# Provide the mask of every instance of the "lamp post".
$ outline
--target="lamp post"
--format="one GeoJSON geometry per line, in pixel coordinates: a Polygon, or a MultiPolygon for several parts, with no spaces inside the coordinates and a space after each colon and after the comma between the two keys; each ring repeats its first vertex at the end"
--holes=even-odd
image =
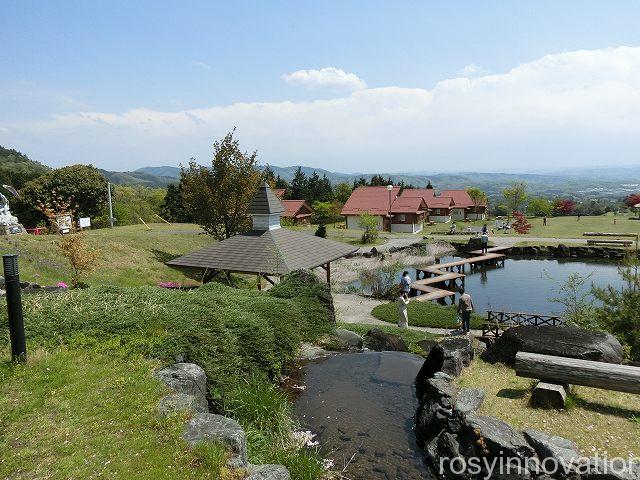
{"type": "Polygon", "coordinates": [[[5,279],[6,300],[7,304],[12,360],[18,362],[22,362],[26,361],[26,341],[21,296],[20,284],[18,268],[18,256],[15,254],[7,254],[3,256],[3,267],[5,279]]]}
{"type": "Polygon", "coordinates": [[[389,232],[391,232],[391,207],[392,201],[391,197],[392,195],[393,185],[387,185],[387,189],[389,194],[389,209],[388,214],[389,228],[389,232]]]}

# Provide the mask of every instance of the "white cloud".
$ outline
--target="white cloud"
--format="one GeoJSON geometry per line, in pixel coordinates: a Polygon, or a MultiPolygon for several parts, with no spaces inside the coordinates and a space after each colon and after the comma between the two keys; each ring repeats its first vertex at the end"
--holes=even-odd
{"type": "MultiPolygon", "coordinates": [[[[175,164],[194,155],[203,161],[208,160],[211,141],[237,126],[242,146],[248,150],[258,149],[261,160],[275,165],[300,163],[345,171],[476,170],[535,168],[612,163],[638,163],[640,147],[640,47],[619,47],[599,50],[587,50],[548,55],[532,62],[522,64],[505,73],[443,80],[430,89],[392,87],[356,90],[345,97],[312,101],[254,102],[172,112],[138,108],[121,113],[98,112],[64,113],[38,123],[0,125],[9,129],[8,133],[0,130],[0,144],[15,145],[46,161],[92,161],[108,168],[124,168],[112,162],[120,157],[128,168],[150,164],[175,164]]],[[[316,78],[306,73],[295,78],[316,78]]],[[[321,85],[323,81],[316,79],[309,83],[321,85]]]]}
{"type": "Polygon", "coordinates": [[[472,76],[477,75],[484,72],[484,70],[482,69],[474,63],[472,63],[462,68],[459,72],[459,74],[466,77],[467,76],[472,76]]]}
{"type": "Polygon", "coordinates": [[[207,70],[212,70],[212,67],[208,64],[204,62],[200,61],[192,61],[188,63],[192,66],[198,67],[207,70]]]}
{"type": "Polygon", "coordinates": [[[287,84],[295,86],[302,86],[311,89],[325,88],[351,91],[365,89],[367,86],[365,82],[356,75],[334,67],[325,67],[318,70],[300,70],[287,74],[282,75],[282,78],[287,84]]]}

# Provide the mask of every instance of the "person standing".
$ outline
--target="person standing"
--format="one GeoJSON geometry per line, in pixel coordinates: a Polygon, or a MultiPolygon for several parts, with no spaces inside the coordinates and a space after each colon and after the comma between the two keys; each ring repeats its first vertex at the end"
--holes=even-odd
{"type": "Polygon", "coordinates": [[[470,294],[466,293],[463,287],[460,287],[459,290],[460,296],[457,308],[457,311],[460,315],[462,319],[462,332],[466,334],[470,331],[470,322],[471,314],[473,311],[473,302],[470,294]]]}
{"type": "Polygon", "coordinates": [[[543,218],[543,226],[547,226],[547,218],[545,215],[543,218]]]}
{"type": "Polygon", "coordinates": [[[412,279],[411,278],[408,271],[404,271],[402,275],[401,282],[401,287],[402,293],[407,295],[408,296],[410,295],[412,279]]]}
{"type": "Polygon", "coordinates": [[[409,297],[407,293],[402,293],[398,299],[398,327],[403,329],[408,327],[408,309],[409,297]]]}
{"type": "Polygon", "coordinates": [[[484,231],[481,236],[482,250],[482,254],[486,254],[488,249],[488,243],[489,239],[488,232],[484,231]]]}
{"type": "Polygon", "coordinates": [[[482,232],[483,234],[488,232],[488,227],[486,223],[485,223],[482,228],[482,232]]]}

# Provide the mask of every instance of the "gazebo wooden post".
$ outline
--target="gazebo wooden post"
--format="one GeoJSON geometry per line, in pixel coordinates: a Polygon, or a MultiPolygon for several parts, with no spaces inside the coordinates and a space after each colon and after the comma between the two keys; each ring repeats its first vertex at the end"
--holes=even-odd
{"type": "Polygon", "coordinates": [[[262,288],[261,286],[261,282],[262,278],[260,274],[258,272],[257,277],[257,287],[260,292],[262,288]]]}
{"type": "Polygon", "coordinates": [[[331,279],[331,275],[330,262],[326,263],[328,264],[321,265],[321,268],[325,270],[326,274],[326,282],[330,284],[331,279]]]}

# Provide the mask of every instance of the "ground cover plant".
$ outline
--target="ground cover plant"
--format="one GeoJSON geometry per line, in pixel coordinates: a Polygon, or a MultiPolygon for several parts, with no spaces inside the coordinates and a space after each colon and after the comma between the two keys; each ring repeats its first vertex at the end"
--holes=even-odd
{"type": "Polygon", "coordinates": [[[531,428],[567,438],[576,442],[585,456],[627,457],[640,457],[640,443],[638,439],[638,418],[640,418],[640,406],[637,395],[578,386],[573,386],[573,394],[569,397],[568,406],[566,410],[534,409],[529,404],[533,383],[530,379],[517,377],[513,369],[501,364],[491,365],[477,358],[458,380],[460,386],[483,388],[487,394],[480,413],[501,418],[519,430],[531,428]]]}
{"type": "MultiPolygon", "coordinates": [[[[315,479],[322,470],[315,452],[291,448],[288,439],[294,425],[288,401],[275,386],[302,340],[312,341],[331,331],[326,302],[329,288],[310,275],[294,274],[267,293],[212,284],[190,291],[168,290],[155,287],[95,287],[52,295],[25,295],[24,304],[29,351],[53,352],[62,347],[81,355],[107,356],[121,362],[137,360],[165,365],[180,360],[203,366],[208,376],[210,404],[213,410],[235,417],[248,433],[250,461],[256,463],[281,463],[288,467],[294,479],[315,479]],[[251,408],[247,410],[246,399],[251,399],[251,408]]],[[[83,426],[92,422],[93,414],[88,410],[62,417],[57,420],[83,426]]],[[[20,388],[12,376],[4,376],[1,388],[10,391],[20,388]]],[[[4,426],[20,406],[13,405],[8,411],[2,410],[0,426],[4,426]]],[[[57,387],[44,387],[33,399],[54,397],[57,387]]],[[[49,459],[49,445],[38,443],[37,455],[49,459]]],[[[8,356],[8,339],[1,336],[3,356],[8,356]]],[[[26,428],[33,419],[25,417],[15,428],[26,428]]],[[[7,318],[0,316],[0,330],[7,332],[7,318]]],[[[123,460],[119,455],[110,462],[122,465],[123,460]]],[[[105,437],[117,443],[117,439],[105,432],[105,437]]],[[[92,361],[85,360],[87,370],[91,370],[92,361]]],[[[107,387],[103,395],[115,392],[107,387]]]]}
{"type": "MultiPolygon", "coordinates": [[[[458,322],[456,308],[455,306],[443,306],[433,302],[423,302],[411,301],[408,306],[408,311],[409,325],[420,327],[445,328],[449,329],[456,328],[458,322]]],[[[374,307],[371,313],[375,318],[391,323],[397,323],[398,319],[397,305],[395,301],[374,307]]],[[[471,329],[480,329],[483,321],[483,317],[474,313],[471,318],[471,329]]]]}

